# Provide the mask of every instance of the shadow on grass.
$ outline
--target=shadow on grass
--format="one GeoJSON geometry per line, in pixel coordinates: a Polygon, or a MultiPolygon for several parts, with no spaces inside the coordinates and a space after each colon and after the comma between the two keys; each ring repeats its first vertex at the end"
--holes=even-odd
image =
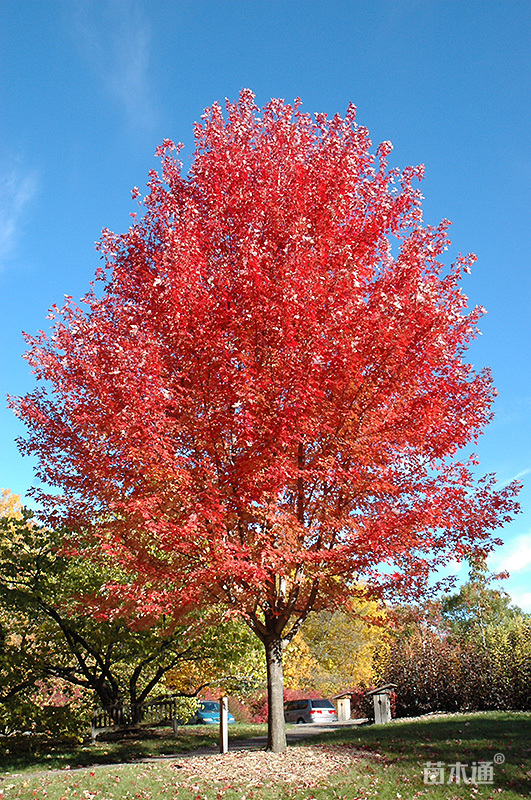
{"type": "Polygon", "coordinates": [[[521,712],[480,712],[471,714],[437,715],[411,720],[406,719],[396,720],[387,725],[364,726],[357,729],[340,729],[312,739],[312,745],[317,743],[338,744],[353,744],[362,749],[379,753],[389,762],[397,764],[406,769],[425,765],[429,762],[441,762],[448,767],[459,762],[470,767],[474,763],[491,761],[496,778],[505,787],[528,794],[531,790],[531,713],[521,712]]]}
{"type": "MultiPolygon", "coordinates": [[[[35,768],[60,769],[82,767],[103,764],[131,763],[146,758],[153,758],[194,751],[217,746],[219,739],[218,726],[183,726],[176,737],[171,730],[162,728],[123,732],[119,735],[109,735],[100,739],[94,744],[83,742],[61,741],[40,736],[25,735],[8,737],[0,739],[0,772],[18,772],[35,768]]],[[[263,736],[267,729],[265,725],[237,724],[231,727],[230,735],[232,740],[245,739],[256,736],[263,736]]]]}

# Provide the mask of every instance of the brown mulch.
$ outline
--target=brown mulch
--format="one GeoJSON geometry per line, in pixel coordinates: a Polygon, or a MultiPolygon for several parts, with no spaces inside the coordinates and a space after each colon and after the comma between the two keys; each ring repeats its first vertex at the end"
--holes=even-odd
{"type": "Polygon", "coordinates": [[[234,751],[227,754],[197,756],[181,759],[173,765],[179,772],[179,777],[186,777],[187,782],[206,781],[218,784],[234,784],[250,786],[272,786],[282,782],[311,787],[319,785],[331,774],[347,770],[353,763],[370,758],[378,758],[377,754],[364,752],[348,745],[328,746],[289,747],[284,753],[278,754],[265,751],[247,750],[234,751]]]}

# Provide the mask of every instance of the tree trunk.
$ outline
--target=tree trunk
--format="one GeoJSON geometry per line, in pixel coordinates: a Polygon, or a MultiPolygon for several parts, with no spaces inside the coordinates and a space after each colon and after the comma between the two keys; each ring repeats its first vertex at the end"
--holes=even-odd
{"type": "Polygon", "coordinates": [[[283,688],[282,645],[282,641],[280,637],[265,640],[267,672],[268,700],[268,750],[277,753],[285,752],[286,747],[286,739],[284,713],[283,688]]]}

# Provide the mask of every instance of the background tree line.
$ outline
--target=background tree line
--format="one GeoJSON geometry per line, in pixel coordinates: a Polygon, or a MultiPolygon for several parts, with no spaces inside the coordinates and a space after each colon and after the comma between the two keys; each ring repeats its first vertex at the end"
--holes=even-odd
{"type": "Polygon", "coordinates": [[[508,595],[494,584],[495,576],[489,575],[483,562],[473,562],[468,581],[456,593],[437,603],[429,603],[417,608],[397,609],[397,623],[383,673],[385,680],[397,684],[397,714],[412,715],[433,711],[455,711],[501,709],[531,710],[531,616],[512,604],[508,595]]]}

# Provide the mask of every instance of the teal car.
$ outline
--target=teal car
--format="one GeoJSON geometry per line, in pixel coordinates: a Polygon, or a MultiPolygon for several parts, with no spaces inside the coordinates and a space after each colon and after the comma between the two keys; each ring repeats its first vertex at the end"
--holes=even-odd
{"type": "MultiPolygon", "coordinates": [[[[220,721],[220,703],[216,701],[208,701],[199,701],[197,709],[193,718],[190,720],[190,724],[215,724],[219,725],[220,721]]],[[[232,714],[228,711],[228,724],[235,723],[235,719],[232,714]]]]}

